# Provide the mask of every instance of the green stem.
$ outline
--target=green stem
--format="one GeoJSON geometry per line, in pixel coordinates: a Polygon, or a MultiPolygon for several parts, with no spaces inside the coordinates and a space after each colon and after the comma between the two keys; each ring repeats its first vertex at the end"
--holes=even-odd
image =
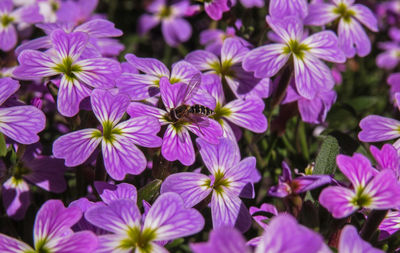
{"type": "Polygon", "coordinates": [[[370,241],[372,237],[377,230],[378,227],[382,221],[386,216],[388,212],[388,210],[373,210],[368,217],[368,218],[364,224],[360,232],[360,236],[366,241],[370,241]]]}

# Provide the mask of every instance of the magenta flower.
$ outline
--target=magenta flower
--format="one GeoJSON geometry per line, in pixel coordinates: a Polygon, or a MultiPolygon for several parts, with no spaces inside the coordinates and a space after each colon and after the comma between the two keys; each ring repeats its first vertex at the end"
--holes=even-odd
{"type": "Polygon", "coordinates": [[[181,197],[175,193],[164,193],[159,196],[147,213],[145,217],[141,216],[139,209],[134,201],[127,199],[121,199],[110,202],[108,206],[102,206],[94,207],[88,210],[85,215],[87,220],[96,226],[112,233],[99,236],[99,252],[114,252],[118,251],[129,252],[167,252],[164,248],[158,244],[161,241],[166,241],[194,234],[202,230],[204,223],[204,219],[198,211],[192,208],[185,208],[181,197]]]}
{"type": "Polygon", "coordinates": [[[43,17],[39,13],[39,8],[37,4],[34,4],[17,8],[13,10],[14,5],[12,0],[2,0],[0,3],[0,50],[7,51],[13,49],[17,43],[18,38],[17,31],[14,25],[21,25],[32,24],[43,21],[43,17]]]}
{"type": "Polygon", "coordinates": [[[97,245],[97,237],[91,232],[85,231],[74,233],[70,228],[81,218],[82,214],[79,208],[73,207],[65,208],[63,204],[60,200],[47,200],[42,206],[37,213],[35,221],[33,234],[34,244],[33,248],[25,243],[0,233],[0,252],[12,252],[16,253],[37,252],[67,252],[86,253],[95,252],[97,245]]]}
{"type": "Polygon", "coordinates": [[[380,172],[373,168],[369,160],[361,154],[354,154],[353,157],[342,155],[337,155],[337,164],[342,173],[349,179],[352,185],[351,189],[341,186],[333,186],[325,188],[320,195],[319,200],[322,205],[332,213],[333,217],[338,218],[343,218],[348,216],[357,210],[361,208],[384,210],[400,206],[400,187],[395,174],[391,169],[385,169],[380,172]]]}
{"type": "Polygon", "coordinates": [[[338,32],[338,36],[339,46],[343,51],[347,58],[352,58],[356,53],[362,57],[368,55],[371,50],[371,43],[366,33],[361,26],[360,22],[372,31],[376,32],[378,31],[377,20],[371,10],[365,6],[360,4],[354,4],[354,0],[332,0],[332,3],[317,3],[309,5],[309,14],[305,20],[305,24],[310,25],[322,26],[339,19],[338,32]]]}
{"type": "Polygon", "coordinates": [[[268,225],[269,224],[265,223],[271,219],[262,213],[269,213],[269,214],[274,216],[278,215],[278,211],[274,205],[263,203],[260,207],[260,208],[253,206],[252,205],[249,209],[250,214],[251,214],[253,219],[265,230],[268,226],[268,225]]]}
{"type": "Polygon", "coordinates": [[[270,0],[269,7],[269,15],[273,17],[280,18],[287,16],[295,16],[301,19],[304,19],[308,14],[308,5],[307,0],[293,0],[289,1],[285,0],[270,0]]]}
{"type": "MultiPolygon", "coordinates": [[[[369,115],[361,120],[359,125],[362,130],[358,135],[359,139],[364,142],[376,142],[385,141],[393,139],[400,137],[400,121],[393,119],[376,115],[369,115]]],[[[400,140],[398,140],[393,144],[398,150],[400,147],[400,140]]]]}
{"type": "Polygon", "coordinates": [[[194,253],[205,253],[203,252],[212,253],[219,253],[223,252],[238,253],[251,253],[250,247],[246,245],[246,242],[241,233],[237,230],[231,227],[220,227],[212,230],[209,236],[209,241],[200,243],[191,243],[190,247],[194,253]]]}
{"type": "Polygon", "coordinates": [[[379,230],[381,230],[380,237],[380,238],[385,237],[387,237],[399,231],[400,227],[400,211],[398,210],[392,210],[394,211],[389,211],[385,218],[381,223],[379,226],[379,230]]]}
{"type": "MultiPolygon", "coordinates": [[[[170,115],[171,109],[176,108],[181,105],[187,92],[188,86],[182,82],[171,84],[167,77],[162,77],[159,82],[162,101],[167,111],[137,102],[132,102],[128,109],[128,114],[132,117],[137,117],[146,115],[158,118],[161,125],[168,125],[164,135],[161,150],[163,157],[169,161],[179,160],[184,165],[189,166],[193,164],[195,160],[195,154],[193,144],[190,136],[189,131],[193,133],[211,144],[219,144],[219,138],[223,135],[223,131],[219,123],[212,119],[204,117],[196,121],[188,120],[174,122],[170,115]]],[[[190,105],[198,101],[198,104],[207,105],[203,102],[207,102],[209,95],[206,96],[201,93],[197,93],[201,95],[192,98],[189,102],[190,105]]]]}
{"type": "Polygon", "coordinates": [[[166,178],[161,187],[161,192],[175,192],[181,195],[185,203],[185,207],[192,207],[204,200],[211,194],[211,207],[213,227],[216,228],[226,226],[237,226],[240,230],[245,231],[250,227],[250,216],[248,211],[239,197],[254,198],[254,193],[253,184],[261,179],[256,167],[256,161],[254,157],[248,157],[240,161],[240,152],[237,146],[234,142],[223,137],[218,145],[212,145],[201,139],[196,139],[203,161],[211,175],[208,176],[203,174],[192,172],[187,172],[172,174],[166,178]]]}
{"type": "Polygon", "coordinates": [[[64,173],[66,170],[62,160],[46,156],[40,155],[40,149],[38,149],[38,145],[31,145],[27,147],[22,158],[10,167],[11,177],[4,182],[2,188],[2,198],[4,207],[8,216],[18,220],[24,218],[26,211],[31,203],[30,188],[29,184],[36,186],[50,192],[59,193],[64,192],[66,188],[66,182],[64,178],[64,173]]]}
{"type": "Polygon", "coordinates": [[[216,20],[220,20],[222,17],[224,12],[229,11],[230,9],[230,0],[210,0],[204,2],[204,9],[207,14],[211,19],[216,20]]]}
{"type": "Polygon", "coordinates": [[[357,253],[361,252],[376,253],[383,253],[383,251],[379,249],[377,249],[371,246],[371,244],[363,240],[362,239],[359,235],[356,228],[354,226],[350,225],[346,225],[342,230],[340,236],[338,250],[339,253],[357,253]]]}
{"type": "Polygon", "coordinates": [[[317,33],[305,38],[301,20],[293,16],[282,19],[267,16],[267,22],[283,42],[262,46],[251,51],[246,55],[243,61],[243,68],[248,71],[253,71],[256,78],[272,77],[291,59],[293,60],[294,70],[294,75],[297,92],[303,97],[309,99],[313,99],[317,93],[331,90],[334,85],[334,80],[330,70],[320,59],[332,62],[341,63],[347,60],[340,49],[339,49],[336,36],[333,32],[325,31],[317,33]]]}
{"type": "Polygon", "coordinates": [[[378,45],[380,49],[384,50],[385,51],[381,53],[377,56],[376,60],[376,63],[378,67],[390,70],[398,66],[398,64],[400,60],[400,43],[397,41],[391,41],[389,42],[382,42],[378,45]]]}
{"type": "Polygon", "coordinates": [[[163,36],[167,44],[174,47],[190,39],[192,33],[192,29],[190,23],[183,18],[190,10],[190,2],[186,0],[179,1],[171,5],[167,5],[167,0],[155,0],[147,7],[147,11],[152,14],[144,14],[140,17],[139,22],[138,28],[139,32],[143,34],[147,32],[156,26],[161,22],[161,28],[163,36]]]}
{"type": "MultiPolygon", "coordinates": [[[[17,142],[23,144],[32,144],[39,141],[39,137],[37,133],[42,131],[45,127],[46,118],[43,112],[34,106],[26,105],[16,106],[0,108],[0,132],[17,142]]],[[[0,105],[5,104],[3,103],[20,88],[19,82],[8,77],[5,78],[0,78],[0,105]]]]}
{"type": "Polygon", "coordinates": [[[224,40],[221,50],[221,56],[220,58],[210,52],[203,50],[196,50],[188,54],[185,58],[185,60],[191,63],[198,69],[205,72],[204,75],[204,79],[210,79],[215,82],[221,83],[225,81],[236,97],[241,98],[246,98],[252,96],[264,98],[269,96],[269,92],[270,81],[268,78],[264,79],[253,78],[253,74],[244,70],[241,65],[245,55],[250,51],[240,40],[233,38],[228,38],[224,40]]]}
{"type": "Polygon", "coordinates": [[[400,157],[395,147],[389,144],[384,144],[382,148],[380,149],[372,145],[370,147],[370,151],[377,163],[376,168],[381,171],[385,169],[389,169],[393,171],[397,178],[400,179],[400,157]]]}
{"type": "Polygon", "coordinates": [[[112,178],[116,180],[123,180],[126,174],[140,174],[146,167],[146,159],[143,153],[135,145],[147,147],[159,147],[161,144],[161,139],[157,135],[160,129],[160,125],[157,120],[152,117],[140,117],[132,119],[119,123],[125,112],[129,104],[129,98],[122,94],[112,95],[109,91],[95,89],[91,95],[91,104],[94,113],[102,125],[102,130],[93,128],[85,129],[66,134],[58,138],[53,144],[53,153],[55,157],[65,159],[66,166],[76,166],[85,162],[101,142],[105,169],[112,178]]]}
{"type": "Polygon", "coordinates": [[[398,72],[396,73],[394,73],[390,74],[387,80],[388,85],[389,83],[390,89],[390,93],[391,99],[394,105],[400,110],[400,73],[398,72]]]}
{"type": "Polygon", "coordinates": [[[282,167],[283,169],[282,176],[279,177],[279,182],[277,186],[273,186],[269,189],[268,194],[272,196],[282,198],[292,194],[299,194],[322,186],[328,184],[332,183],[333,181],[332,177],[328,175],[308,175],[302,176],[292,179],[291,171],[289,167],[286,162],[282,162],[282,167]]]}
{"type": "Polygon", "coordinates": [[[19,79],[26,80],[61,75],[61,80],[57,100],[57,107],[59,112],[64,116],[71,117],[77,114],[79,110],[79,104],[85,97],[89,96],[91,91],[90,87],[99,88],[110,88],[114,86],[115,78],[119,76],[121,71],[120,65],[117,61],[105,58],[99,58],[79,59],[85,49],[88,42],[88,35],[82,32],[76,32],[68,34],[61,30],[55,30],[50,35],[53,46],[53,51],[42,52],[34,50],[25,50],[20,54],[18,58],[20,65],[14,70],[13,75],[19,79]]]}

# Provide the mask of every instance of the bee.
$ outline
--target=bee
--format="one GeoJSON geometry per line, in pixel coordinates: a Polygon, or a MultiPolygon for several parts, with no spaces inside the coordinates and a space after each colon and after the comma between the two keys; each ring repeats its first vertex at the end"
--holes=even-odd
{"type": "Polygon", "coordinates": [[[170,112],[170,116],[173,122],[184,121],[188,121],[196,124],[200,121],[204,121],[204,118],[214,115],[214,111],[211,109],[205,106],[197,104],[191,106],[186,103],[198,90],[200,86],[201,80],[201,75],[196,73],[191,79],[186,87],[185,96],[183,100],[182,104],[175,108],[172,108],[170,112]]]}

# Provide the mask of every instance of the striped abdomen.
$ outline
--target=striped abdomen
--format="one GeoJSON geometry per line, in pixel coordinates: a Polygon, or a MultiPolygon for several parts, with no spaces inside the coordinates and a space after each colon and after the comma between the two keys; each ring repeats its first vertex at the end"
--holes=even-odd
{"type": "Polygon", "coordinates": [[[189,110],[189,113],[198,114],[206,116],[209,116],[214,114],[214,111],[209,108],[205,106],[196,104],[196,105],[191,106],[189,110]]]}

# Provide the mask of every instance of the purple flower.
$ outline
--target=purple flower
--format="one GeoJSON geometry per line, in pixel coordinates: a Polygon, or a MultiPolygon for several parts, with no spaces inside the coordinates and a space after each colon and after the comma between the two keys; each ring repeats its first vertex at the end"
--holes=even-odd
{"type": "Polygon", "coordinates": [[[270,219],[268,216],[264,215],[264,213],[268,213],[275,216],[278,215],[278,212],[275,206],[270,204],[264,203],[259,207],[261,208],[255,207],[253,206],[249,208],[249,211],[252,216],[252,217],[264,230],[268,228],[267,221],[268,223],[270,219]]]}
{"type": "Polygon", "coordinates": [[[101,142],[105,169],[112,178],[116,180],[123,180],[126,174],[140,174],[146,167],[146,159],[143,153],[135,145],[147,147],[159,147],[161,144],[161,139],[156,135],[160,129],[160,125],[156,119],[152,117],[140,117],[132,119],[119,123],[125,112],[129,104],[129,98],[122,94],[112,95],[109,91],[95,89],[91,95],[91,101],[93,112],[102,125],[102,131],[94,128],[85,129],[66,134],[58,138],[53,144],[53,153],[55,157],[65,159],[66,166],[76,166],[85,162],[101,142]]]}
{"type": "Polygon", "coordinates": [[[30,196],[30,190],[29,183],[50,192],[60,193],[66,190],[66,183],[64,177],[65,168],[62,160],[40,155],[40,151],[37,149],[38,145],[30,145],[24,153],[23,157],[9,168],[11,172],[11,177],[2,185],[2,194],[3,204],[6,210],[7,215],[17,220],[24,218],[25,213],[29,206],[31,201],[30,196]]]}
{"type": "Polygon", "coordinates": [[[287,196],[291,194],[299,194],[322,186],[328,184],[332,183],[333,180],[331,176],[327,175],[307,175],[299,177],[292,179],[291,171],[289,167],[286,162],[282,162],[282,166],[283,170],[282,176],[279,177],[279,182],[277,186],[272,186],[268,192],[269,195],[276,197],[282,198],[287,196]]]}
{"type": "Polygon", "coordinates": [[[12,0],[1,0],[0,3],[0,50],[8,51],[14,48],[17,43],[18,38],[16,29],[14,25],[23,25],[36,23],[42,21],[43,17],[39,13],[39,8],[37,4],[34,4],[17,8],[18,9],[13,10],[13,4],[12,0]]]}
{"type": "Polygon", "coordinates": [[[400,73],[398,72],[396,73],[394,73],[390,74],[387,80],[387,82],[390,86],[390,91],[391,99],[393,102],[399,109],[400,111],[400,73]]]}
{"type": "Polygon", "coordinates": [[[351,225],[346,225],[342,230],[340,236],[338,250],[338,252],[343,253],[357,253],[361,252],[376,253],[383,253],[383,251],[379,249],[377,249],[371,246],[371,244],[361,239],[355,227],[351,225]]]}
{"type": "Polygon", "coordinates": [[[147,7],[147,11],[151,13],[142,15],[139,20],[139,25],[138,29],[142,34],[147,32],[156,26],[161,22],[161,28],[163,36],[167,44],[174,47],[190,39],[192,33],[192,29],[190,23],[181,17],[184,17],[190,9],[190,4],[188,0],[183,0],[171,5],[167,5],[166,0],[155,0],[147,7]]]}
{"type": "Polygon", "coordinates": [[[221,51],[221,55],[220,60],[217,56],[210,52],[202,50],[197,50],[190,53],[184,59],[194,65],[199,70],[204,71],[205,79],[210,79],[221,84],[225,81],[236,97],[243,98],[254,96],[264,98],[269,96],[268,88],[270,84],[270,79],[259,79],[253,77],[252,73],[243,70],[241,64],[245,56],[250,50],[239,40],[233,38],[229,38],[224,40],[221,51]]]}
{"type": "Polygon", "coordinates": [[[305,20],[305,24],[310,25],[322,26],[338,19],[339,19],[338,34],[339,45],[346,57],[351,58],[357,53],[361,57],[368,55],[371,50],[371,43],[366,33],[359,22],[363,24],[372,31],[376,32],[378,31],[377,20],[371,10],[365,6],[360,4],[354,4],[354,0],[332,0],[333,3],[317,3],[309,5],[309,14],[305,20]]]}
{"type": "Polygon", "coordinates": [[[203,252],[212,253],[220,253],[224,252],[237,253],[249,253],[251,252],[250,248],[246,244],[246,242],[241,233],[237,230],[231,227],[220,227],[212,230],[210,234],[208,242],[196,243],[191,243],[190,247],[194,253],[205,253],[203,252]]]}
{"type": "Polygon", "coordinates": [[[42,206],[37,213],[34,226],[34,249],[25,243],[0,233],[0,252],[13,252],[17,253],[32,252],[66,252],[87,253],[94,252],[97,246],[97,237],[91,232],[85,231],[74,233],[70,228],[81,218],[82,214],[78,207],[71,207],[65,208],[60,200],[47,200],[42,206]]]}
{"type": "Polygon", "coordinates": [[[307,252],[313,253],[320,252],[330,252],[325,245],[321,236],[313,231],[297,223],[296,219],[292,216],[287,214],[280,214],[272,219],[264,233],[254,253],[273,252],[292,252],[296,253],[307,252]]]}
{"type": "Polygon", "coordinates": [[[204,9],[208,16],[214,20],[219,20],[221,19],[224,12],[229,11],[230,7],[230,3],[228,2],[231,0],[208,0],[210,1],[205,1],[204,5],[204,9]]]}
{"type": "Polygon", "coordinates": [[[287,16],[295,16],[301,19],[304,19],[308,14],[308,5],[306,0],[293,0],[289,1],[285,0],[270,0],[269,7],[269,12],[270,16],[278,18],[281,18],[287,16]]]}
{"type": "Polygon", "coordinates": [[[370,151],[371,153],[375,159],[377,163],[376,168],[381,171],[385,169],[389,169],[393,171],[396,176],[396,177],[400,179],[400,158],[398,152],[395,147],[389,144],[384,144],[381,150],[380,150],[376,147],[372,145],[371,144],[370,151]]]}
{"type": "Polygon", "coordinates": [[[105,58],[99,58],[79,59],[85,49],[88,42],[88,35],[82,32],[76,32],[68,34],[61,30],[56,30],[51,33],[51,40],[53,44],[53,53],[46,51],[45,53],[34,50],[25,50],[20,54],[18,58],[20,65],[14,70],[13,75],[17,78],[27,80],[52,76],[61,75],[61,81],[57,98],[57,107],[59,112],[65,116],[71,117],[77,114],[79,110],[79,105],[82,100],[90,94],[91,90],[89,87],[100,88],[110,88],[114,86],[115,78],[119,76],[121,71],[120,64],[113,60],[105,58]]]}
{"type": "Polygon", "coordinates": [[[376,63],[378,67],[390,70],[391,69],[395,68],[398,64],[400,60],[400,46],[399,42],[398,42],[392,41],[394,42],[382,42],[379,44],[379,48],[385,51],[381,53],[377,56],[376,60],[376,63]]]}
{"type": "Polygon", "coordinates": [[[194,234],[202,230],[204,223],[204,219],[198,211],[192,208],[185,208],[181,197],[175,193],[165,193],[160,195],[148,211],[146,216],[142,217],[138,208],[134,201],[127,199],[121,199],[110,202],[108,206],[103,206],[93,207],[85,213],[86,220],[99,227],[112,233],[99,236],[99,252],[129,251],[136,252],[167,252],[164,248],[157,243],[161,241],[166,241],[194,234]]]}
{"type": "Polygon", "coordinates": [[[335,84],[330,70],[320,59],[332,62],[341,63],[347,60],[338,46],[336,36],[333,32],[327,31],[320,32],[304,38],[303,25],[300,19],[292,16],[282,19],[267,16],[267,22],[275,33],[279,36],[283,43],[278,43],[266,45],[252,50],[245,57],[243,61],[243,68],[248,71],[253,71],[256,78],[273,77],[279,70],[286,65],[290,58],[293,60],[294,70],[294,75],[297,92],[303,97],[309,99],[313,99],[318,92],[325,92],[331,90],[335,84]]]}
{"type": "MultiPolygon", "coordinates": [[[[0,108],[0,132],[19,143],[24,144],[32,144],[40,140],[37,133],[44,129],[46,120],[44,113],[36,107],[28,105],[23,105],[21,106],[16,106],[0,108]]],[[[3,103],[20,88],[19,82],[8,77],[5,78],[0,78],[0,105],[5,104],[3,103]]]]}
{"type": "Polygon", "coordinates": [[[213,227],[216,228],[226,226],[237,226],[240,230],[245,231],[250,227],[250,217],[248,211],[239,197],[254,198],[254,193],[253,184],[261,179],[256,167],[256,161],[254,157],[248,157],[240,161],[240,152],[237,146],[234,142],[223,137],[218,145],[212,145],[201,139],[197,139],[197,143],[204,163],[211,174],[210,176],[193,172],[176,173],[167,177],[161,187],[161,192],[175,192],[181,195],[187,207],[192,207],[204,200],[211,194],[211,207],[213,227]]]}
{"type": "Polygon", "coordinates": [[[320,195],[319,200],[322,205],[332,213],[333,217],[338,218],[343,218],[348,216],[357,210],[361,208],[384,210],[400,206],[400,187],[395,174],[391,169],[385,169],[379,172],[373,167],[368,159],[362,155],[356,153],[352,157],[341,155],[337,155],[337,164],[342,173],[349,179],[352,185],[351,189],[340,186],[333,186],[325,188],[320,195]]]}
{"type": "MultiPolygon", "coordinates": [[[[362,130],[358,135],[359,139],[364,142],[377,142],[389,140],[394,139],[400,137],[400,121],[393,119],[380,116],[376,115],[369,115],[361,120],[359,125],[362,130]]],[[[400,141],[398,139],[393,145],[399,150],[400,145],[400,141]]]]}
{"type": "Polygon", "coordinates": [[[379,230],[381,230],[380,238],[385,237],[387,237],[397,232],[400,228],[400,211],[396,210],[392,211],[389,211],[385,218],[381,223],[379,226],[379,230]]]}
{"type": "MultiPolygon", "coordinates": [[[[161,150],[162,155],[166,160],[171,161],[179,160],[184,165],[189,166],[193,164],[195,160],[195,154],[193,144],[190,136],[189,131],[193,133],[211,144],[218,144],[219,138],[224,134],[220,124],[214,120],[206,117],[194,118],[194,121],[185,119],[174,121],[171,117],[171,109],[176,108],[182,104],[188,89],[187,83],[179,82],[172,85],[167,77],[162,77],[159,83],[162,101],[167,111],[137,102],[132,102],[128,109],[128,114],[132,117],[136,117],[146,115],[158,118],[161,125],[168,125],[164,135],[161,150]]],[[[206,95],[198,92],[199,96],[192,98],[189,104],[196,102],[204,105],[210,95],[206,95]]]]}

